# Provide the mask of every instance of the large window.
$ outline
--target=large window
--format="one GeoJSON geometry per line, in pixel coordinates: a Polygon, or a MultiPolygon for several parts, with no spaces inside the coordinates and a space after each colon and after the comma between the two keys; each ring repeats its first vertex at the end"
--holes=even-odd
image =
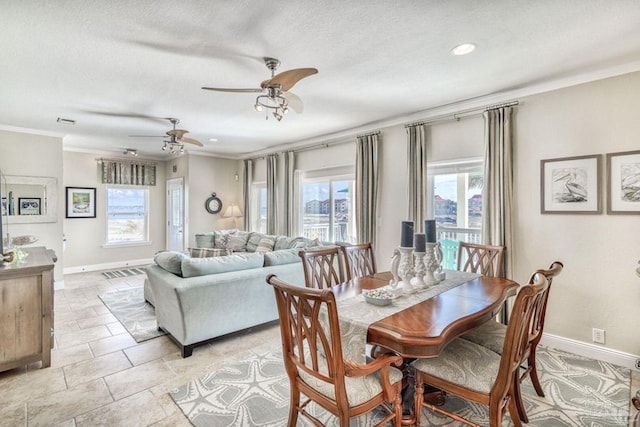
{"type": "Polygon", "coordinates": [[[107,234],[106,245],[125,245],[130,244],[145,243],[149,241],[148,234],[148,215],[149,193],[148,188],[115,186],[107,188],[106,206],[107,228],[107,234]]]}
{"type": "Polygon", "coordinates": [[[483,171],[482,161],[476,160],[463,160],[465,161],[429,164],[428,169],[430,200],[431,213],[436,220],[440,238],[473,242],[479,242],[482,224],[482,203],[483,171]]]}
{"type": "Polygon", "coordinates": [[[319,177],[303,177],[301,184],[301,209],[300,218],[301,234],[307,238],[330,242],[337,241],[355,243],[357,239],[355,234],[354,187],[355,182],[353,176],[348,176],[319,177]]]}
{"type": "Polygon", "coordinates": [[[267,229],[267,192],[266,183],[257,183],[252,185],[252,195],[251,206],[252,212],[251,219],[252,223],[248,230],[262,233],[266,233],[267,229]]]}

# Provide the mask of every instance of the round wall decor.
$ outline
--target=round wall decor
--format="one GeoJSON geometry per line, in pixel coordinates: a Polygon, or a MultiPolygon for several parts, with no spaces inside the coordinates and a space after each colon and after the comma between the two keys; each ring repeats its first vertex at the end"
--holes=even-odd
{"type": "Polygon", "coordinates": [[[205,207],[208,212],[212,214],[216,214],[220,212],[222,209],[222,201],[217,197],[215,191],[205,202],[205,207]]]}

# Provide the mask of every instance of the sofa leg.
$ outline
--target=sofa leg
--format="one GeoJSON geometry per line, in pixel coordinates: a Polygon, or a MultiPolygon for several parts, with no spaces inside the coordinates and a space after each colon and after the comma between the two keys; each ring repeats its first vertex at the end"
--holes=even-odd
{"type": "Polygon", "coordinates": [[[194,347],[196,347],[193,345],[186,345],[188,346],[183,346],[181,349],[181,354],[183,358],[189,357],[192,355],[194,347]]]}

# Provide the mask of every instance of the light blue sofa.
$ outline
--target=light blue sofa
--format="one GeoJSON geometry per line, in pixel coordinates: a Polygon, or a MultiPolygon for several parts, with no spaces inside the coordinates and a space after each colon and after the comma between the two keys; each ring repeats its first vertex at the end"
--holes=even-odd
{"type": "Polygon", "coordinates": [[[147,278],[145,293],[148,300],[154,304],[159,328],[165,330],[180,345],[182,357],[191,356],[194,347],[227,334],[276,320],[278,316],[273,289],[265,281],[268,274],[275,274],[287,282],[304,286],[303,268],[298,253],[300,246],[265,252],[238,252],[231,255],[206,258],[193,258],[182,252],[159,252],[154,259],[155,263],[146,268],[147,278]]]}

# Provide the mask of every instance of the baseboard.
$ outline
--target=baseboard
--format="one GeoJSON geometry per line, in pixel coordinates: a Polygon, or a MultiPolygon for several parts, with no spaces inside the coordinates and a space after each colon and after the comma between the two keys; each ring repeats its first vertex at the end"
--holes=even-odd
{"type": "Polygon", "coordinates": [[[63,274],[72,274],[84,272],[88,272],[104,270],[120,269],[125,268],[152,264],[154,259],[137,259],[139,260],[120,261],[108,263],[88,265],[72,267],[68,267],[63,269],[63,274]]]}
{"type": "Polygon", "coordinates": [[[554,348],[590,358],[607,362],[620,366],[635,370],[639,370],[636,366],[636,360],[640,359],[640,356],[627,353],[584,342],[549,334],[543,333],[540,344],[549,347],[554,348]]]}

